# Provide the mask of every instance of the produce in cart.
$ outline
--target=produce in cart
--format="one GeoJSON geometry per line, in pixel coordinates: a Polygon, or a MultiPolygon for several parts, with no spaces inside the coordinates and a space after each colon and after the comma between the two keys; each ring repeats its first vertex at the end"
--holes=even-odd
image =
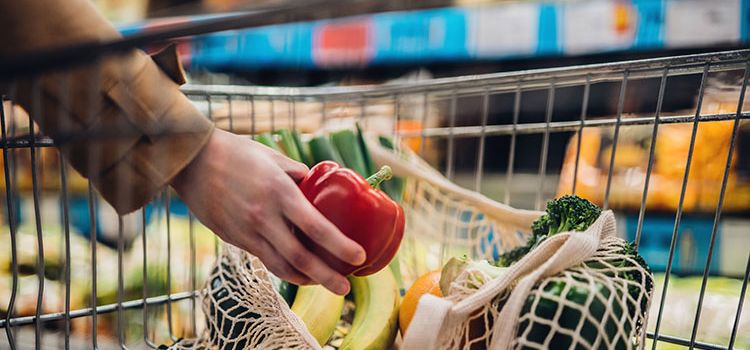
{"type": "Polygon", "coordinates": [[[399,326],[402,335],[405,334],[416,310],[420,298],[426,294],[431,294],[439,297],[443,296],[439,283],[441,278],[441,270],[436,270],[427,273],[416,280],[408,290],[404,296],[399,312],[399,326]]]}
{"type": "MultiPolygon", "coordinates": [[[[441,292],[452,302],[459,303],[479,291],[486,293],[498,285],[498,281],[507,280],[506,289],[500,289],[486,306],[473,308],[461,327],[445,330],[450,335],[437,341],[438,348],[482,349],[509,341],[515,349],[538,348],[598,347],[624,349],[634,348],[642,334],[650,295],[653,289],[653,278],[648,267],[632,245],[614,237],[603,238],[595,253],[578,264],[563,269],[546,277],[539,275],[534,279],[530,279],[536,267],[531,265],[528,272],[512,275],[527,265],[538,251],[551,238],[560,234],[584,234],[601,216],[602,210],[583,198],[572,196],[564,196],[548,202],[546,213],[533,222],[531,234],[526,244],[502,254],[497,261],[473,261],[467,257],[453,258],[443,267],[440,282],[441,292]],[[531,289],[520,298],[513,294],[524,283],[531,289]],[[508,304],[520,303],[517,314],[508,314],[508,304]],[[508,339],[502,337],[510,328],[513,335],[508,339]],[[502,316],[517,320],[515,325],[502,316]]],[[[412,322],[425,321],[423,316],[412,322]]],[[[423,328],[414,332],[424,332],[423,328]]]]}
{"type": "Polygon", "coordinates": [[[374,167],[359,129],[338,131],[330,135],[317,135],[308,144],[295,132],[284,130],[258,135],[256,140],[299,161],[317,162],[298,185],[308,200],[346,235],[363,246],[367,254],[367,260],[359,266],[344,264],[298,231],[298,236],[303,243],[342,274],[348,275],[352,287],[348,302],[343,296],[335,295],[321,286],[296,286],[273,276],[258,259],[234,247],[227,246],[211,272],[203,305],[208,331],[201,338],[181,340],[173,348],[203,348],[215,346],[222,348],[313,348],[324,346],[328,349],[390,349],[397,335],[400,299],[398,275],[389,266],[400,244],[405,224],[403,209],[378,188],[381,182],[392,179],[391,169],[385,166],[368,179],[364,178],[374,167]],[[331,158],[339,160],[344,164],[335,163],[331,158]],[[356,172],[343,166],[357,168],[356,172]]]}

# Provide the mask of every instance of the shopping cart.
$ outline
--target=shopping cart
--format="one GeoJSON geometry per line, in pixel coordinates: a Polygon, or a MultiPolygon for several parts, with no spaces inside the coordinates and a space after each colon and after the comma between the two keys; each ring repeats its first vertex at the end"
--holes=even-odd
{"type": "MultiPolygon", "coordinates": [[[[354,120],[371,132],[393,136],[402,147],[410,147],[454,183],[516,207],[540,209],[548,199],[563,193],[582,193],[604,207],[623,212],[621,222],[632,222],[630,239],[645,244],[651,234],[648,224],[653,216],[669,217],[666,257],[649,318],[646,348],[668,348],[672,346],[705,349],[750,348],[750,318],[743,312],[750,268],[750,251],[746,234],[738,239],[731,258],[724,257],[717,243],[727,214],[741,221],[749,206],[742,202],[744,168],[739,160],[743,128],[749,117],[744,101],[750,69],[750,51],[744,50],[623,62],[351,87],[291,88],[203,85],[188,85],[182,90],[221,128],[249,136],[281,128],[292,128],[308,134],[354,120]],[[690,266],[698,266],[695,288],[675,290],[683,282],[676,252],[684,253],[682,219],[695,210],[710,224],[704,241],[692,243],[705,246],[705,254],[690,266]],[[710,157],[722,164],[717,177],[701,178],[701,186],[714,189],[705,208],[682,209],[690,199],[697,152],[716,146],[710,157]],[[659,140],[675,124],[686,131],[688,147],[671,157],[659,140]],[[658,165],[666,159],[679,167],[677,188],[669,197],[656,187],[666,184],[658,165]],[[646,139],[637,142],[644,152],[639,161],[624,168],[617,163],[632,152],[629,130],[646,130],[646,139]],[[713,145],[702,142],[702,125],[720,125],[723,131],[713,145]],[[738,83],[711,95],[713,79],[738,83]],[[597,130],[596,148],[586,136],[589,130],[597,130]],[[716,287],[713,275],[730,275],[716,287]],[[725,270],[712,268],[720,258],[725,270]],[[739,203],[725,206],[729,196],[739,203]]],[[[5,96],[1,116],[5,201],[2,269],[4,276],[0,326],[5,332],[0,348],[60,347],[71,348],[151,348],[197,334],[203,326],[197,300],[207,269],[218,252],[219,243],[167,190],[145,209],[124,217],[113,214],[87,182],[69,170],[65,160],[52,150],[56,142],[40,134],[29,116],[12,105],[12,96],[5,96]]],[[[103,54],[155,40],[235,27],[241,24],[236,18],[222,24],[161,32],[99,47],[103,54]]],[[[5,78],[19,71],[36,75],[53,60],[40,59],[27,66],[12,64],[0,71],[5,78]]],[[[440,253],[420,269],[437,268],[447,257],[440,253]]],[[[69,61],[91,58],[88,53],[60,52],[69,61]]],[[[490,249],[481,255],[497,254],[490,249]]]]}

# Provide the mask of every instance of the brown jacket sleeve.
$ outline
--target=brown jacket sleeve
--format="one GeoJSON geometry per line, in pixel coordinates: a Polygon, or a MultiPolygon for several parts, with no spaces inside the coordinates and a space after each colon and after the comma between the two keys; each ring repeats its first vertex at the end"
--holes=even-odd
{"type": "MultiPolygon", "coordinates": [[[[174,60],[163,55],[156,62],[142,51],[134,50],[126,53],[107,57],[96,63],[30,78],[19,79],[6,86],[12,98],[29,112],[45,134],[60,144],[63,152],[74,168],[90,180],[104,197],[120,213],[130,212],[145,204],[194,158],[207,141],[213,129],[212,125],[177,88],[181,75],[173,70],[166,72],[159,66],[169,66],[174,60]]],[[[26,0],[22,1],[0,1],[0,32],[3,38],[0,48],[0,56],[10,56],[41,49],[85,42],[111,40],[119,37],[119,33],[98,13],[89,0],[26,0]]]]}

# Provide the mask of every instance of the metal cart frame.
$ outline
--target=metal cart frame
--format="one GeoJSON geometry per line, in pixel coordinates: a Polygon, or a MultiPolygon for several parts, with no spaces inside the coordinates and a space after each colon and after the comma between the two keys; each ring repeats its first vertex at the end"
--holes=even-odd
{"type": "MultiPolygon", "coordinates": [[[[417,82],[355,87],[285,88],[189,85],[182,90],[195,101],[206,101],[208,108],[208,118],[212,118],[212,105],[220,99],[231,105],[232,101],[280,100],[290,104],[288,117],[294,122],[298,117],[294,105],[306,100],[320,103],[325,114],[325,104],[342,103],[361,110],[360,118],[366,118],[366,108],[374,101],[390,101],[395,107],[394,121],[421,116],[402,116],[400,105],[405,97],[421,96],[424,104],[422,119],[426,118],[429,101],[440,100],[447,104],[445,125],[424,128],[419,131],[391,131],[396,138],[419,137],[423,146],[427,139],[439,140],[445,151],[442,171],[451,180],[457,175],[455,143],[473,138],[478,144],[472,189],[481,192],[487,155],[492,151],[486,148],[488,137],[509,136],[510,148],[505,173],[506,190],[510,188],[516,171],[517,139],[523,135],[541,135],[540,156],[536,173],[538,190],[533,204],[538,210],[546,198],[543,190],[549,170],[550,135],[604,126],[614,127],[614,141],[603,205],[608,206],[618,135],[621,128],[636,125],[652,125],[651,145],[638,218],[636,245],[641,239],[658,132],[661,124],[692,124],[692,136],[676,212],[665,279],[660,287],[664,291],[653,307],[658,309],[654,331],[647,334],[649,338],[663,342],[701,349],[734,349],[750,273],[750,249],[744,271],[738,304],[730,316],[734,319],[730,343],[719,345],[698,341],[697,336],[715,240],[723,211],[723,204],[740,123],[750,119],[750,113],[742,110],[750,71],[750,51],[742,50],[624,62],[428,80],[417,82]],[[664,334],[660,331],[680,224],[698,125],[709,121],[733,121],[730,146],[714,212],[709,251],[698,296],[698,305],[690,334],[664,334]],[[701,108],[705,83],[710,74],[731,70],[744,72],[736,113],[702,114],[701,108]],[[669,78],[689,75],[700,77],[696,113],[689,115],[661,115],[669,78]],[[631,117],[623,117],[628,82],[646,79],[658,79],[657,106],[652,113],[631,117]],[[588,112],[592,87],[601,83],[617,84],[619,91],[614,117],[591,119],[588,112]],[[579,117],[575,120],[555,120],[555,93],[569,87],[581,87],[583,92],[579,117]],[[544,119],[540,122],[525,122],[522,118],[522,95],[534,91],[546,91],[544,119]],[[514,95],[511,122],[489,124],[491,97],[500,94],[514,95]],[[479,125],[461,125],[457,117],[457,100],[473,96],[481,101],[479,125]]],[[[118,317],[117,337],[120,348],[127,348],[122,322],[125,310],[143,310],[143,344],[156,348],[155,340],[150,338],[148,308],[165,304],[169,335],[173,340],[171,304],[189,300],[195,312],[201,283],[195,279],[196,265],[191,216],[191,290],[172,291],[169,264],[166,276],[168,294],[149,297],[146,272],[149,259],[146,253],[147,240],[143,239],[143,299],[123,300],[123,225],[120,217],[118,245],[118,298],[115,304],[98,305],[96,298],[96,272],[93,276],[92,298],[88,307],[73,310],[70,306],[70,264],[64,265],[65,309],[50,313],[41,313],[44,291],[44,251],[37,256],[38,295],[35,315],[29,316],[14,316],[18,277],[16,254],[18,176],[13,154],[21,150],[30,151],[34,221],[38,246],[44,247],[41,217],[38,151],[55,145],[52,139],[34,134],[34,125],[29,118],[29,132],[20,134],[6,126],[10,111],[0,107],[4,168],[5,198],[12,257],[12,292],[7,303],[9,311],[0,322],[10,348],[17,348],[15,328],[34,324],[35,346],[40,347],[45,324],[62,321],[64,348],[71,347],[71,319],[91,317],[91,346],[98,349],[97,316],[114,312],[118,317]]],[[[153,42],[183,36],[298,19],[322,18],[329,15],[318,2],[289,9],[272,9],[226,19],[164,30],[114,42],[77,47],[0,63],[0,79],[11,80],[19,74],[32,74],[94,59],[99,56],[153,42]]],[[[66,160],[60,157],[60,199],[64,232],[65,262],[71,258],[66,160]]],[[[91,226],[96,227],[97,194],[88,185],[88,204],[91,226]]],[[[166,209],[167,232],[169,238],[169,194],[166,190],[160,200],[166,209]]],[[[92,269],[96,271],[96,245],[92,239],[91,247],[92,269]]],[[[576,155],[576,177],[581,146],[579,138],[576,155]]],[[[511,191],[505,190],[503,202],[511,202],[511,191]]],[[[194,332],[198,318],[194,311],[191,316],[194,332]]],[[[251,110],[243,118],[255,119],[255,111],[251,110]]],[[[142,213],[143,232],[145,236],[146,215],[142,213]]],[[[346,10],[346,6],[337,6],[337,11],[346,10]]]]}

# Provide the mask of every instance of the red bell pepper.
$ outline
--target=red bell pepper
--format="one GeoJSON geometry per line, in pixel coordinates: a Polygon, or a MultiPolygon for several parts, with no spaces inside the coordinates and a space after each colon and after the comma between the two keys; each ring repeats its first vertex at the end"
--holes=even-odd
{"type": "Polygon", "coordinates": [[[391,169],[385,166],[367,180],[350,169],[343,168],[333,161],[323,161],[314,166],[300,183],[299,187],[309,201],[344,234],[362,246],[366,253],[366,260],[361,266],[354,266],[342,261],[298,231],[297,236],[312,252],[319,256],[330,266],[343,275],[366,276],[377,272],[387,265],[394,256],[402,240],[405,222],[403,209],[378,188],[379,183],[391,178],[391,169]]]}

